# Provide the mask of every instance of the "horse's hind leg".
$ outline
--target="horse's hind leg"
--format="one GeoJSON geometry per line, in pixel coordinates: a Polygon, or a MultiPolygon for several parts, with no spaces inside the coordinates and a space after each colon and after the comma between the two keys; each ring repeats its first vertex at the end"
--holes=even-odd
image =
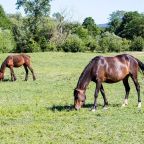
{"type": "Polygon", "coordinates": [[[26,73],[25,76],[25,81],[29,80],[28,79],[28,69],[26,65],[23,65],[26,73]]]}
{"type": "Polygon", "coordinates": [[[123,82],[125,89],[126,95],[125,93],[125,98],[124,102],[122,106],[124,106],[128,105],[128,98],[130,90],[130,87],[128,81],[129,76],[126,76],[123,81],[123,82]]]}
{"type": "Polygon", "coordinates": [[[104,89],[102,83],[100,89],[100,90],[103,97],[104,103],[104,107],[105,109],[107,105],[108,107],[108,102],[106,97],[104,89]]]}
{"type": "Polygon", "coordinates": [[[140,86],[137,79],[137,74],[136,76],[132,75],[131,76],[136,88],[138,96],[138,108],[141,108],[141,103],[140,90],[140,86]]]}
{"type": "Polygon", "coordinates": [[[29,64],[28,67],[30,70],[32,74],[33,78],[33,80],[36,80],[36,78],[33,70],[31,66],[29,64]]]}

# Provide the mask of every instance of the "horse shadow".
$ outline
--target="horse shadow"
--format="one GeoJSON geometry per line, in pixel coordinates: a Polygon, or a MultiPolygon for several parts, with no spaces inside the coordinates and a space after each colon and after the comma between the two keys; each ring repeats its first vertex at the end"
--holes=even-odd
{"type": "Polygon", "coordinates": [[[12,82],[11,79],[5,78],[7,79],[3,79],[2,82],[12,82]]]}
{"type": "MultiPolygon", "coordinates": [[[[62,111],[74,111],[75,109],[73,105],[54,105],[51,107],[46,107],[46,109],[54,112],[57,111],[61,112],[62,111]]],[[[93,104],[88,104],[90,103],[86,104],[81,108],[86,109],[91,109],[93,106],[93,104]]],[[[109,104],[108,107],[119,107],[122,105],[119,103],[117,104],[109,104]]],[[[98,107],[103,107],[103,105],[102,104],[98,104],[98,107]]]]}
{"type": "Polygon", "coordinates": [[[74,110],[74,107],[71,105],[54,105],[51,107],[46,107],[47,110],[50,110],[54,112],[57,111],[70,111],[74,110]]]}

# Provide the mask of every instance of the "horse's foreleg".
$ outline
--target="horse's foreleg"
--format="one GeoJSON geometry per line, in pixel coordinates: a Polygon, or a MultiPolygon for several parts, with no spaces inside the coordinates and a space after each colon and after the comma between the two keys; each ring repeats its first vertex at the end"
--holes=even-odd
{"type": "Polygon", "coordinates": [[[94,103],[92,111],[95,111],[97,107],[97,100],[99,91],[101,86],[101,82],[97,81],[96,83],[96,87],[94,97],[94,103]]]}
{"type": "Polygon", "coordinates": [[[26,65],[24,65],[25,73],[26,71],[25,77],[25,81],[29,80],[28,79],[28,69],[26,65]]]}
{"type": "Polygon", "coordinates": [[[134,75],[131,76],[135,85],[137,91],[138,97],[138,108],[141,108],[141,103],[140,90],[140,86],[137,79],[137,76],[132,76],[134,75]]]}
{"type": "Polygon", "coordinates": [[[122,106],[124,107],[124,106],[128,105],[128,98],[130,90],[130,87],[128,81],[128,75],[123,81],[123,82],[125,89],[125,93],[126,91],[124,102],[122,106]]]}
{"type": "Polygon", "coordinates": [[[31,66],[29,64],[28,67],[30,70],[33,76],[33,80],[36,80],[36,78],[33,70],[31,66]]]}
{"type": "Polygon", "coordinates": [[[100,90],[103,97],[104,103],[104,108],[107,108],[108,104],[108,103],[105,93],[102,83],[100,89],[100,90]]]}
{"type": "Polygon", "coordinates": [[[13,67],[10,67],[11,76],[11,80],[14,81],[16,81],[16,77],[14,73],[13,67]]]}

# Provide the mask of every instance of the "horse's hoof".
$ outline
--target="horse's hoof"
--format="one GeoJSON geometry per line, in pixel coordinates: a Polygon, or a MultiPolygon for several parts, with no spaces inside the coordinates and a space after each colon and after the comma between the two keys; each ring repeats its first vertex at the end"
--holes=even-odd
{"type": "Polygon", "coordinates": [[[95,109],[91,109],[92,112],[95,112],[97,110],[95,109]]]}
{"type": "Polygon", "coordinates": [[[124,105],[123,103],[121,107],[125,107],[125,103],[124,105]]]}
{"type": "Polygon", "coordinates": [[[103,109],[106,110],[109,108],[106,106],[104,106],[103,109]]]}
{"type": "Polygon", "coordinates": [[[141,109],[141,102],[138,103],[138,108],[141,109]]]}
{"type": "Polygon", "coordinates": [[[128,106],[128,105],[124,103],[124,105],[123,103],[121,107],[125,107],[128,106]]]}

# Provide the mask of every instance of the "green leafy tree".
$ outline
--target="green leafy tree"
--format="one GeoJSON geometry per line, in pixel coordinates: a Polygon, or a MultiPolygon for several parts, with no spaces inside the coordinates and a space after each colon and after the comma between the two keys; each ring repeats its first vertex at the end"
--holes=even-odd
{"type": "Polygon", "coordinates": [[[122,20],[123,17],[126,12],[125,11],[121,11],[117,10],[117,11],[111,13],[109,18],[109,22],[110,21],[116,20],[114,19],[122,20]]]}
{"type": "Polygon", "coordinates": [[[115,19],[110,22],[109,23],[108,25],[110,26],[107,28],[105,29],[110,32],[114,32],[114,34],[119,27],[121,23],[121,20],[119,19],[115,19]]]}
{"type": "Polygon", "coordinates": [[[121,11],[117,10],[119,11],[112,12],[112,14],[110,14],[109,21],[111,21],[107,24],[109,25],[108,28],[105,29],[111,32],[114,32],[115,33],[117,29],[120,25],[122,21],[122,19],[124,15],[126,12],[125,11],[121,11]]]}
{"type": "Polygon", "coordinates": [[[82,26],[87,29],[88,29],[88,31],[90,35],[95,37],[96,35],[100,34],[100,30],[96,25],[94,19],[92,17],[88,17],[86,18],[85,18],[83,23],[82,26]]]}
{"type": "Polygon", "coordinates": [[[11,29],[12,24],[11,23],[9,19],[6,15],[2,6],[0,4],[0,27],[4,29],[11,29]]]}
{"type": "Polygon", "coordinates": [[[135,51],[140,51],[144,50],[144,38],[140,37],[135,37],[131,44],[130,49],[130,50],[135,51]]]}
{"type": "Polygon", "coordinates": [[[13,52],[16,44],[15,43],[13,35],[11,31],[12,30],[5,29],[7,30],[4,30],[0,28],[0,53],[13,52]]]}
{"type": "Polygon", "coordinates": [[[144,16],[143,14],[139,14],[139,13],[135,11],[136,12],[129,12],[125,13],[123,19],[122,17],[122,21],[119,27],[115,33],[120,36],[124,38],[131,39],[132,39],[136,36],[140,36],[144,37],[144,16]]]}
{"type": "Polygon", "coordinates": [[[24,9],[25,13],[28,17],[27,22],[29,24],[27,24],[30,31],[35,37],[38,31],[38,27],[43,20],[43,19],[45,16],[49,16],[50,12],[50,1],[52,0],[17,0],[16,6],[17,4],[17,9],[21,8],[22,7],[24,9]]]}

